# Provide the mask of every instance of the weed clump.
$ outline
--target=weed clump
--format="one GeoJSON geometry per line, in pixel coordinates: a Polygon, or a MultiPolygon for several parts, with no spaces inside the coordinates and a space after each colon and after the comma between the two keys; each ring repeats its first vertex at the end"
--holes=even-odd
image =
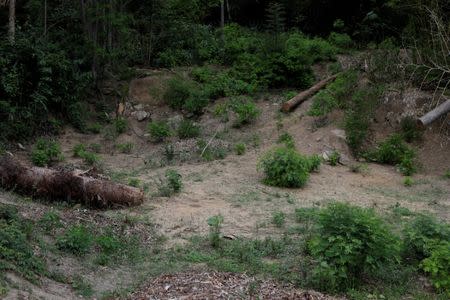
{"type": "Polygon", "coordinates": [[[161,142],[172,135],[172,132],[167,122],[165,121],[154,121],[150,123],[149,122],[147,130],[153,139],[153,140],[157,142],[161,142]]]}
{"type": "Polygon", "coordinates": [[[285,219],[286,217],[284,213],[280,211],[279,211],[272,213],[272,223],[277,227],[283,227],[285,223],[285,219]]]}
{"type": "Polygon", "coordinates": [[[66,251],[76,255],[82,255],[87,253],[91,248],[93,244],[94,239],[92,234],[90,230],[84,226],[80,225],[75,225],[77,226],[72,226],[64,232],[65,233],[57,238],[57,245],[60,250],[66,251]]]}
{"type": "Polygon", "coordinates": [[[246,150],[246,145],[243,143],[237,143],[236,145],[235,143],[234,150],[237,155],[241,155],[245,154],[246,150]]]}
{"type": "Polygon", "coordinates": [[[121,134],[125,132],[127,132],[126,131],[128,127],[128,123],[126,119],[122,117],[118,117],[118,118],[114,120],[114,127],[117,134],[121,134]]]}
{"type": "Polygon", "coordinates": [[[87,165],[96,165],[100,160],[99,156],[96,154],[87,150],[86,146],[83,144],[78,144],[73,148],[74,157],[82,158],[87,165]]]}
{"type": "Polygon", "coordinates": [[[199,136],[200,134],[200,127],[193,122],[193,121],[186,119],[185,119],[179,124],[177,132],[179,137],[179,138],[183,139],[194,138],[199,136]]]}
{"type": "Polygon", "coordinates": [[[254,102],[247,100],[238,100],[233,103],[231,108],[232,110],[236,115],[236,119],[234,125],[236,127],[240,127],[244,125],[252,123],[261,113],[261,111],[259,110],[254,102]]]}
{"type": "Polygon", "coordinates": [[[265,173],[264,183],[274,186],[296,188],[304,186],[309,178],[309,173],[312,168],[312,165],[310,159],[298,153],[295,149],[284,147],[278,147],[265,154],[260,160],[258,167],[261,170],[265,173]]]}
{"type": "Polygon", "coordinates": [[[219,215],[218,215],[211,217],[207,220],[210,230],[209,238],[210,244],[213,248],[219,248],[221,245],[221,238],[220,236],[221,232],[221,228],[224,220],[223,216],[219,215]]]}
{"type": "Polygon", "coordinates": [[[403,137],[405,141],[409,143],[414,141],[418,141],[422,139],[423,133],[418,126],[416,121],[411,117],[406,117],[401,120],[400,124],[402,133],[402,137],[403,137]]]}
{"type": "Polygon", "coordinates": [[[319,213],[317,234],[309,243],[309,248],[313,256],[320,260],[313,272],[313,280],[321,289],[330,290],[345,290],[354,286],[359,283],[364,275],[370,275],[384,264],[397,262],[399,258],[400,244],[399,239],[393,235],[380,218],[376,216],[373,210],[361,208],[341,203],[333,203],[319,213]]]}
{"type": "Polygon", "coordinates": [[[158,188],[159,190],[159,195],[163,197],[169,197],[174,194],[180,192],[183,186],[182,180],[182,176],[175,170],[170,170],[170,169],[166,171],[165,176],[165,180],[161,182],[158,188]]]}
{"type": "Polygon", "coordinates": [[[64,158],[61,151],[61,146],[56,141],[48,140],[41,138],[39,138],[35,144],[31,153],[31,159],[34,165],[41,167],[51,164],[51,163],[63,160],[64,158]]]}

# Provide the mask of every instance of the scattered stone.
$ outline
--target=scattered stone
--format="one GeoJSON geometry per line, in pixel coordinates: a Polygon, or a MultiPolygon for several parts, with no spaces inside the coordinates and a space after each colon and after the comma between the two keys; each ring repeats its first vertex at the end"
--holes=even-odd
{"type": "Polygon", "coordinates": [[[144,111],[135,111],[131,113],[131,116],[135,118],[136,120],[140,122],[145,120],[151,115],[148,112],[144,111]]]}
{"type": "Polygon", "coordinates": [[[23,150],[27,150],[26,149],[21,143],[17,143],[17,144],[19,148],[19,149],[23,150]]]}

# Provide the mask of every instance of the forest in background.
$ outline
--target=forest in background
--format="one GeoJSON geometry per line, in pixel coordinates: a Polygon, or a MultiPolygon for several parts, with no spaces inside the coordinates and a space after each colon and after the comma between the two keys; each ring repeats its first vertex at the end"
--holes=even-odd
{"type": "MultiPolygon", "coordinates": [[[[320,1],[294,0],[277,1],[189,0],[157,0],[139,1],[111,0],[93,1],[17,0],[3,2],[0,12],[2,38],[0,42],[0,128],[1,139],[26,139],[38,133],[53,133],[61,122],[66,120],[80,130],[85,130],[84,113],[86,100],[91,99],[100,111],[104,105],[99,96],[99,82],[106,79],[128,79],[135,75],[133,67],[161,67],[166,68],[207,64],[221,65],[232,68],[227,75],[246,92],[254,92],[269,88],[290,87],[304,88],[312,84],[310,66],[319,60],[333,60],[336,54],[359,48],[376,48],[379,44],[392,48],[425,46],[434,44],[433,27],[448,26],[449,4],[445,1],[351,0],[344,4],[336,0],[320,1]],[[14,4],[15,22],[11,22],[11,4],[14,4]],[[429,14],[433,14],[442,23],[434,24],[429,14]]],[[[433,70],[425,75],[436,81],[442,74],[442,70],[433,70]]],[[[425,55],[434,49],[428,46],[425,55]]],[[[449,76],[447,67],[444,78],[449,76]]],[[[445,53],[439,59],[446,60],[445,53]]],[[[120,95],[127,91],[116,91],[120,95]]]]}

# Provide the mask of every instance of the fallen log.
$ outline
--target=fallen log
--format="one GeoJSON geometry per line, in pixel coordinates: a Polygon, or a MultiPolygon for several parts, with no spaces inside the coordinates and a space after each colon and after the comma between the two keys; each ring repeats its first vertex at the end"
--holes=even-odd
{"type": "Polygon", "coordinates": [[[310,88],[300,93],[283,104],[281,110],[286,113],[293,110],[294,109],[303,102],[310,98],[312,96],[327,85],[329,83],[335,80],[338,75],[339,74],[336,74],[332,76],[327,78],[320,81],[310,88]]]}
{"type": "Polygon", "coordinates": [[[428,125],[437,119],[441,116],[449,112],[450,112],[450,100],[447,100],[441,104],[417,120],[417,122],[418,126],[423,127],[424,127],[428,125]]]}
{"type": "Polygon", "coordinates": [[[108,180],[95,178],[79,171],[61,171],[37,167],[29,167],[10,157],[4,156],[0,160],[0,186],[7,188],[13,188],[20,192],[30,195],[58,200],[63,200],[74,201],[91,206],[98,207],[116,207],[133,206],[142,204],[144,200],[144,193],[140,189],[112,182],[108,180]]]}

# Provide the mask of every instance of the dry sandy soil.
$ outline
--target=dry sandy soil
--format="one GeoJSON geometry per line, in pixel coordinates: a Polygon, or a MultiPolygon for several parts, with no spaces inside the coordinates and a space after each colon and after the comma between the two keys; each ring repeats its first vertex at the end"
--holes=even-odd
{"type": "MultiPolygon", "coordinates": [[[[403,184],[404,177],[393,167],[369,163],[362,173],[351,173],[350,166],[356,163],[345,143],[345,135],[341,127],[342,113],[334,112],[323,122],[326,126],[321,127],[318,120],[306,115],[310,101],[303,104],[290,115],[279,115],[280,104],[275,97],[267,97],[271,100],[262,100],[257,103],[263,113],[255,123],[241,129],[232,128],[231,122],[223,123],[207,112],[199,121],[203,129],[203,138],[207,141],[218,131],[221,136],[213,143],[221,143],[230,149],[237,142],[247,142],[247,152],[241,156],[230,153],[225,159],[206,162],[194,157],[196,142],[192,140],[180,141],[174,138],[173,143],[178,155],[173,164],[160,164],[164,159],[164,146],[150,142],[145,135],[146,122],[129,121],[131,128],[114,141],[105,140],[102,135],[84,135],[69,129],[59,138],[66,158],[65,162],[83,167],[80,160],[72,157],[73,147],[79,143],[97,143],[102,145],[101,159],[104,170],[113,177],[119,177],[125,182],[130,178],[136,178],[149,188],[148,197],[142,206],[118,210],[96,211],[92,213],[110,218],[123,214],[151,220],[157,233],[168,237],[168,246],[185,243],[191,235],[207,234],[208,230],[207,219],[220,213],[224,218],[223,233],[243,237],[261,237],[278,234],[280,230],[271,224],[271,217],[274,211],[284,211],[289,217],[297,207],[323,206],[332,201],[343,201],[362,206],[373,207],[382,214],[398,204],[413,211],[427,211],[445,220],[450,220],[450,181],[441,178],[445,171],[450,169],[450,145],[448,133],[438,125],[425,132],[424,141],[416,145],[423,168],[414,177],[416,184],[407,188],[403,184]],[[337,150],[345,156],[344,165],[332,166],[323,164],[319,172],[312,174],[306,187],[301,189],[288,189],[269,187],[261,183],[262,174],[256,170],[260,155],[275,146],[280,132],[289,132],[294,138],[297,149],[304,154],[321,154],[326,150],[337,150]],[[155,196],[158,180],[168,168],[176,169],[183,177],[183,192],[169,198],[155,196]],[[131,154],[120,154],[114,145],[131,141],[135,146],[131,154]]],[[[31,291],[35,298],[54,299],[67,299],[77,297],[66,287],[57,286],[53,283],[44,283],[45,289],[27,285],[24,289],[18,289],[31,291]]],[[[175,122],[181,118],[169,110],[158,110],[158,103],[147,96],[143,103],[153,119],[168,117],[175,122]]],[[[114,285],[120,275],[108,273],[103,286],[94,285],[95,289],[107,290],[114,285]]],[[[229,289],[225,275],[203,274],[198,277],[199,283],[206,276],[213,276],[214,280],[229,289]]],[[[14,289],[6,299],[30,299],[27,295],[14,289]]],[[[0,202],[13,203],[11,195],[0,192],[0,202]]],[[[324,299],[305,296],[299,292],[297,297],[286,297],[286,299],[324,299]]],[[[31,206],[35,211],[46,210],[45,204],[36,203],[31,206]]],[[[379,125],[385,134],[393,131],[395,126],[379,125]]],[[[140,93],[144,93],[142,83],[133,83],[140,93]]],[[[162,277],[154,281],[161,285],[168,277],[162,277]]],[[[230,275],[235,280],[247,283],[248,278],[237,279],[230,275]]],[[[95,281],[95,270],[88,274],[95,281]]],[[[184,288],[192,289],[191,282],[184,288]]],[[[136,299],[145,299],[137,293],[136,299]]],[[[25,158],[25,153],[16,154],[25,158]]],[[[160,287],[152,287],[160,292],[160,287]]],[[[181,274],[179,280],[185,278],[181,274]]]]}

